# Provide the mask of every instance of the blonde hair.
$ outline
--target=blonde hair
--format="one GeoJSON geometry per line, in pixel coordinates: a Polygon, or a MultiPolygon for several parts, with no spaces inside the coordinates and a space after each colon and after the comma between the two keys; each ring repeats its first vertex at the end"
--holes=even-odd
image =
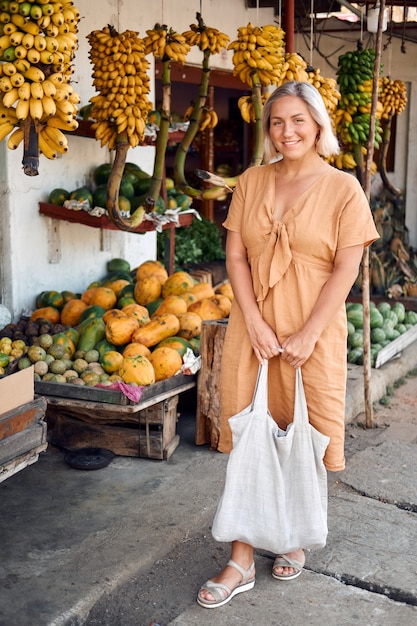
{"type": "Polygon", "coordinates": [[[308,82],[289,81],[284,83],[273,92],[266,101],[263,109],[262,120],[262,125],[264,137],[264,162],[268,162],[277,157],[278,153],[270,137],[270,118],[272,105],[278,100],[286,96],[296,96],[300,98],[305,102],[312,117],[319,127],[319,132],[316,147],[318,153],[324,157],[339,154],[340,148],[338,140],[333,131],[331,121],[326,109],[322,98],[318,90],[308,82]]]}

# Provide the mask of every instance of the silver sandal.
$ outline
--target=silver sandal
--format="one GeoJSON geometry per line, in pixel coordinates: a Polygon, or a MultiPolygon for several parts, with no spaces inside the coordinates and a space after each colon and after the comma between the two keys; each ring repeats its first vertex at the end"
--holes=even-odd
{"type": "Polygon", "coordinates": [[[255,584],[255,576],[250,576],[253,572],[255,564],[253,562],[247,570],[245,570],[233,560],[229,560],[227,564],[233,567],[241,574],[242,578],[241,582],[232,590],[226,585],[209,580],[201,587],[197,597],[198,604],[205,608],[216,608],[224,605],[230,601],[234,596],[240,593],[251,590],[255,584]],[[200,595],[202,590],[206,590],[213,596],[214,600],[208,600],[200,595]]]}
{"type": "Polygon", "coordinates": [[[304,565],[302,562],[294,559],[292,559],[285,555],[277,555],[274,561],[272,571],[272,575],[275,579],[280,580],[292,580],[298,577],[302,572],[304,565]],[[273,572],[276,567],[290,567],[296,570],[293,574],[277,574],[273,572]]]}

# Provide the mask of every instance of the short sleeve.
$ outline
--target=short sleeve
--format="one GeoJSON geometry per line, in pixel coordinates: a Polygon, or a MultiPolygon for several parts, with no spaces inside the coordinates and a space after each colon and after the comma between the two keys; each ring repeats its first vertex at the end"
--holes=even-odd
{"type": "Polygon", "coordinates": [[[337,248],[341,249],[353,246],[360,245],[367,247],[380,237],[375,225],[372,213],[366,196],[360,184],[357,179],[350,175],[349,187],[352,187],[347,194],[347,200],[340,216],[339,224],[338,243],[337,248]]]}
{"type": "Polygon", "coordinates": [[[245,177],[243,173],[239,177],[237,184],[233,192],[226,219],[222,225],[228,230],[236,232],[241,232],[241,228],[243,215],[244,199],[243,181],[245,177]]]}

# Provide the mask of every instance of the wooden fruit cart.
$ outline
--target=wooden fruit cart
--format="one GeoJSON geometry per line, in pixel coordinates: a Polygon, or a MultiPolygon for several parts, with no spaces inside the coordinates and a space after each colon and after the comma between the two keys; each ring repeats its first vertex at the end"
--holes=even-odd
{"type": "Polygon", "coordinates": [[[179,374],[170,378],[142,388],[142,396],[138,402],[131,401],[122,392],[105,388],[89,387],[47,382],[35,382],[35,393],[44,396],[47,401],[46,417],[48,428],[48,439],[51,444],[67,450],[72,450],[89,447],[107,449],[117,455],[167,460],[178,446],[180,439],[176,432],[176,425],[178,418],[177,407],[179,394],[196,386],[196,375],[179,374]]]}

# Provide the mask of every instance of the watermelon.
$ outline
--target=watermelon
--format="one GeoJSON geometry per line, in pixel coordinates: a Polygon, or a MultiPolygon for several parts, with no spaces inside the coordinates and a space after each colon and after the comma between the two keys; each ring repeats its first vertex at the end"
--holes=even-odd
{"type": "Polygon", "coordinates": [[[359,308],[355,307],[351,307],[347,312],[347,321],[353,324],[356,330],[357,329],[363,328],[363,309],[361,304],[359,308]]]}
{"type": "Polygon", "coordinates": [[[379,328],[383,326],[384,320],[384,318],[381,312],[375,307],[370,307],[370,325],[371,329],[375,328],[379,328]]]}
{"type": "Polygon", "coordinates": [[[391,305],[387,302],[381,302],[377,305],[377,309],[384,315],[391,310],[391,305]]]}
{"type": "Polygon", "coordinates": [[[414,325],[417,324],[417,313],[413,311],[407,311],[405,314],[404,322],[410,324],[414,325]]]}
{"type": "Polygon", "coordinates": [[[400,302],[396,302],[392,305],[391,310],[397,315],[398,321],[399,322],[404,322],[406,310],[404,304],[400,302]]]}
{"type": "Polygon", "coordinates": [[[383,328],[376,327],[376,328],[371,329],[371,340],[372,344],[378,344],[386,339],[386,334],[383,328]]]}

